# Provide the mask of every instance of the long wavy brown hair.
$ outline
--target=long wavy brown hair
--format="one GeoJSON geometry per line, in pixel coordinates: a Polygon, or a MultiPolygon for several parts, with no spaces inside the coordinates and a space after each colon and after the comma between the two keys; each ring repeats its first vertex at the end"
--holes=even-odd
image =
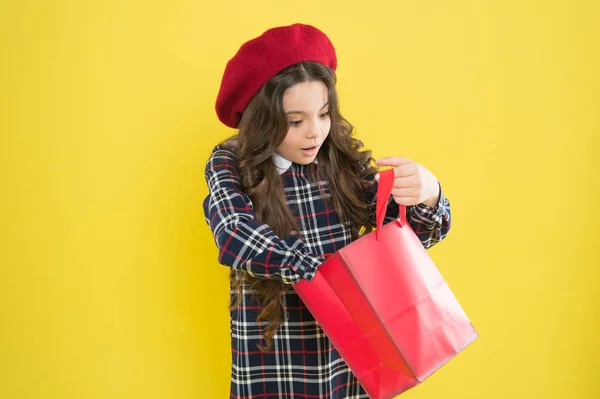
{"type": "MultiPolygon", "coordinates": [[[[362,143],[353,136],[353,126],[340,114],[336,89],[337,78],[333,70],[319,63],[303,62],[289,67],[270,79],[251,100],[241,116],[238,133],[223,143],[235,148],[238,170],[243,190],[252,201],[257,218],[260,222],[265,223],[281,238],[296,234],[301,237],[297,223],[286,204],[282,180],[271,157],[286,136],[289,125],[283,106],[283,93],[293,85],[307,81],[321,81],[328,87],[328,100],[331,123],[330,131],[317,156],[318,168],[312,163],[310,173],[315,182],[326,181],[331,195],[327,201],[331,201],[341,221],[350,227],[353,240],[374,228],[369,220],[369,207],[364,198],[364,176],[378,172],[372,165],[371,152],[363,148],[362,143]]],[[[243,287],[246,283],[255,293],[255,297],[261,306],[257,321],[268,321],[264,334],[265,346],[258,346],[262,352],[272,349],[273,338],[283,320],[283,295],[291,287],[277,280],[254,278],[246,273],[232,269],[231,282],[234,295],[231,302],[231,311],[239,306],[243,287]]]]}

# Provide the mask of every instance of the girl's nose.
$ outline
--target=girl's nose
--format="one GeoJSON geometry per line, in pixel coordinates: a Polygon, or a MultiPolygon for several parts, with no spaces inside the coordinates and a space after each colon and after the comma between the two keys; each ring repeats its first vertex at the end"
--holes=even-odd
{"type": "Polygon", "coordinates": [[[307,138],[311,138],[318,137],[320,131],[320,127],[317,121],[313,121],[308,127],[306,132],[306,136],[307,138]]]}

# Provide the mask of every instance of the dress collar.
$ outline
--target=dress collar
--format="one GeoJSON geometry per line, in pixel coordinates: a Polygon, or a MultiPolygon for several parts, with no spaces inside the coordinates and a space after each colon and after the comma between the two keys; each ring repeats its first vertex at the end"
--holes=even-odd
{"type": "MultiPolygon", "coordinates": [[[[277,168],[280,175],[284,173],[291,167],[292,163],[292,162],[276,152],[275,151],[272,155],[272,157],[273,161],[277,168]]],[[[315,157],[314,163],[318,163],[316,158],[315,157]]]]}
{"type": "Polygon", "coordinates": [[[280,175],[287,171],[290,167],[292,163],[293,162],[285,158],[276,152],[275,151],[272,155],[273,162],[274,162],[277,168],[280,175]]]}

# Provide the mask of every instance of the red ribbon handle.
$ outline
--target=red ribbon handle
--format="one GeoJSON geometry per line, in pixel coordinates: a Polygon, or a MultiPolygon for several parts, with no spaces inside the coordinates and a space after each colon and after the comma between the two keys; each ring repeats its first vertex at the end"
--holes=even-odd
{"type": "MultiPolygon", "coordinates": [[[[387,208],[387,204],[392,190],[395,176],[394,173],[394,169],[390,169],[380,173],[378,184],[376,208],[376,221],[377,225],[376,234],[376,239],[379,240],[381,228],[382,228],[387,208]]],[[[407,223],[406,216],[406,206],[400,204],[400,217],[399,222],[401,227],[407,223]]]]}

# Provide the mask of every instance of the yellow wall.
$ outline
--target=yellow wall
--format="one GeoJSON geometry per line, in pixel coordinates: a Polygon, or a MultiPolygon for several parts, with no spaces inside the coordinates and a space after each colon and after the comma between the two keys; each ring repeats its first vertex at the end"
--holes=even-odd
{"type": "Polygon", "coordinates": [[[426,165],[439,177],[453,206],[454,226],[449,238],[430,251],[481,335],[470,348],[420,386],[402,396],[408,398],[600,398],[599,265],[597,256],[600,153],[599,3],[595,1],[342,1],[224,1],[212,6],[208,1],[7,1],[0,6],[1,73],[0,132],[0,399],[226,398],[229,372],[227,294],[227,270],[216,263],[216,251],[200,207],[206,191],[202,168],[212,146],[231,132],[217,122],[213,106],[224,64],[242,42],[272,26],[302,21],[325,29],[338,48],[341,109],[377,156],[405,155],[426,165]]]}

